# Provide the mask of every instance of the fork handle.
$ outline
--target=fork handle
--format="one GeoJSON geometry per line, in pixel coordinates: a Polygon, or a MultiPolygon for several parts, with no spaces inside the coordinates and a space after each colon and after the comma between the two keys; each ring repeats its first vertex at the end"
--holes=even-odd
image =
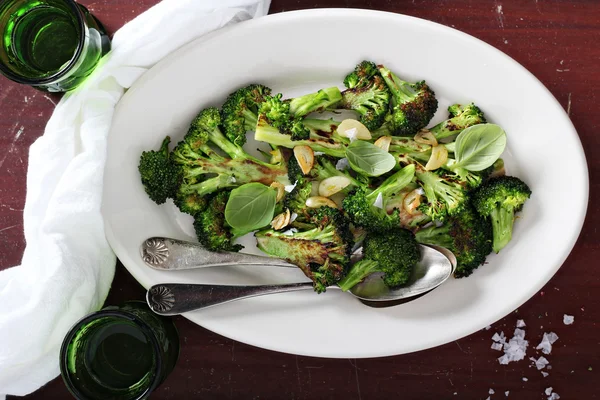
{"type": "Polygon", "coordinates": [[[149,288],[146,297],[147,302],[150,308],[157,314],[167,316],[175,315],[237,300],[264,295],[297,291],[310,289],[314,288],[312,282],[306,282],[304,283],[299,283],[275,285],[258,285],[252,286],[230,285],[195,284],[186,284],[168,283],[155,285],[149,288]]]}

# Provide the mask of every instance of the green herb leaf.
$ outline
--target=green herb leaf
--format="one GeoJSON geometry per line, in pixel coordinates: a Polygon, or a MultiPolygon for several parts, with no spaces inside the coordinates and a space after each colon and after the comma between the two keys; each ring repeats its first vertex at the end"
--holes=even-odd
{"type": "Polygon", "coordinates": [[[455,147],[455,156],[456,162],[452,164],[451,168],[463,168],[472,171],[480,171],[492,165],[500,156],[504,150],[506,145],[506,133],[501,127],[495,124],[478,124],[465,129],[457,136],[455,147]]]}
{"type": "Polygon", "coordinates": [[[232,190],[225,209],[225,218],[228,224],[235,230],[249,232],[263,227],[269,224],[273,218],[276,201],[276,192],[275,190],[260,183],[249,183],[232,190]]]}
{"type": "Polygon", "coordinates": [[[346,157],[352,169],[361,174],[369,176],[379,176],[393,169],[396,164],[396,160],[391,154],[369,142],[361,140],[356,140],[347,147],[346,153],[346,157]]]}

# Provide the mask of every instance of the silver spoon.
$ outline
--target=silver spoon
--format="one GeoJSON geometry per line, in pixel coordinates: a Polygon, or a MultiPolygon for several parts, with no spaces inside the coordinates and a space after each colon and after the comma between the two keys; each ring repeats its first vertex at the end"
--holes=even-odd
{"type": "MultiPolygon", "coordinates": [[[[256,285],[252,286],[238,285],[188,284],[171,283],[158,284],[149,288],[146,298],[148,304],[155,313],[162,315],[175,315],[237,300],[264,295],[313,289],[312,282],[274,285],[256,285]]],[[[398,289],[390,289],[383,282],[380,274],[373,274],[350,290],[350,294],[364,302],[377,303],[383,306],[390,302],[406,302],[421,296],[441,285],[450,277],[456,265],[456,260],[450,251],[442,248],[421,245],[421,259],[414,270],[408,283],[398,289]]],[[[173,239],[160,238],[168,242],[168,250],[176,252],[171,254],[166,250],[162,251],[164,260],[159,265],[169,265],[169,270],[182,269],[182,265],[186,268],[203,267],[218,265],[231,265],[233,262],[221,262],[221,258],[216,258],[215,254],[224,254],[228,257],[243,261],[234,264],[251,265],[255,264],[283,266],[295,266],[281,261],[274,263],[273,258],[236,253],[216,253],[210,252],[193,243],[177,241],[173,239]],[[196,250],[208,253],[213,256],[210,261],[201,260],[193,254],[196,250]],[[187,261],[180,266],[173,257],[170,262],[165,262],[175,253],[187,261]]],[[[327,289],[339,289],[336,285],[327,289]]],[[[152,261],[153,268],[156,268],[156,262],[152,261]]],[[[157,247],[153,244],[151,248],[157,247]]]]}

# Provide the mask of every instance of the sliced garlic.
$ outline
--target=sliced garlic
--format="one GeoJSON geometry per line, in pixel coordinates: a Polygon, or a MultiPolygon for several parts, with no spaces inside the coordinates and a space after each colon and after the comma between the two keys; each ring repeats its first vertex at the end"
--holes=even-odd
{"type": "Polygon", "coordinates": [[[295,146],[293,150],[294,155],[304,175],[308,174],[311,170],[314,164],[314,153],[312,149],[308,146],[304,145],[295,146]]]}
{"type": "Polygon", "coordinates": [[[356,120],[352,119],[345,119],[338,125],[337,130],[338,134],[343,137],[358,139],[363,140],[368,140],[372,138],[370,131],[360,122],[356,120]]]}
{"type": "Polygon", "coordinates": [[[382,136],[375,141],[374,144],[376,146],[387,152],[389,152],[389,148],[392,140],[391,136],[382,136]]]}
{"type": "Polygon", "coordinates": [[[403,200],[403,207],[406,212],[411,215],[419,214],[418,208],[421,203],[421,195],[419,189],[415,189],[406,195],[403,200]]]}
{"type": "Polygon", "coordinates": [[[270,224],[273,229],[278,230],[282,229],[290,224],[291,216],[289,209],[286,209],[286,211],[281,213],[274,218],[270,224]]]}
{"type": "Polygon", "coordinates": [[[447,162],[448,156],[448,152],[445,146],[441,145],[443,146],[438,146],[432,147],[432,152],[430,158],[427,163],[425,167],[426,170],[429,171],[435,170],[439,168],[447,162]]]}
{"type": "Polygon", "coordinates": [[[278,202],[284,197],[286,190],[286,186],[278,182],[274,182],[269,186],[272,188],[277,190],[276,202],[278,202]]]}
{"type": "Polygon", "coordinates": [[[337,208],[337,206],[335,202],[328,198],[320,196],[312,196],[314,197],[309,197],[306,201],[306,206],[310,208],[318,208],[324,206],[332,207],[333,208],[337,208]]]}
{"type": "Polygon", "coordinates": [[[433,134],[429,131],[427,129],[423,129],[417,133],[414,137],[415,142],[423,144],[427,144],[433,146],[437,146],[438,144],[437,140],[433,134]]]}
{"type": "Polygon", "coordinates": [[[321,181],[319,185],[318,192],[319,195],[325,197],[329,197],[334,194],[339,192],[351,184],[351,180],[344,176],[332,176],[321,181]]]}

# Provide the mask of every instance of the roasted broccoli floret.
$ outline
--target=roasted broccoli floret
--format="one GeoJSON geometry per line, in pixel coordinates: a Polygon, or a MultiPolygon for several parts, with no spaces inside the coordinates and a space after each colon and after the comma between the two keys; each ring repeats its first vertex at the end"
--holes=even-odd
{"type": "Polygon", "coordinates": [[[237,252],[244,247],[238,244],[233,244],[234,239],[248,232],[242,232],[236,233],[227,225],[224,214],[230,191],[220,191],[219,193],[207,196],[207,207],[203,211],[196,213],[195,217],[194,226],[198,240],[206,249],[214,251],[232,251],[237,252]]]}
{"type": "Polygon", "coordinates": [[[406,186],[412,181],[415,173],[415,166],[411,164],[394,173],[379,185],[376,189],[372,190],[364,186],[360,186],[353,190],[343,199],[343,208],[346,212],[354,224],[363,227],[369,231],[385,231],[400,227],[401,223],[399,209],[394,209],[389,215],[386,209],[386,204],[406,186]]]}
{"type": "Polygon", "coordinates": [[[310,210],[309,220],[302,229],[282,232],[271,229],[262,230],[255,233],[258,248],[269,255],[284,259],[302,269],[305,275],[313,281],[315,291],[319,293],[324,292],[328,286],[334,285],[345,275],[349,261],[352,244],[352,237],[350,233],[347,220],[339,210],[328,207],[323,207],[310,210]]]}
{"type": "Polygon", "coordinates": [[[295,213],[302,218],[302,216],[306,215],[307,210],[306,201],[311,196],[312,188],[312,183],[306,179],[302,178],[294,182],[295,186],[292,191],[286,194],[283,200],[283,208],[288,208],[291,212],[295,213]]]}
{"type": "Polygon", "coordinates": [[[231,142],[223,135],[219,128],[221,120],[219,112],[216,108],[209,108],[202,111],[194,120],[184,138],[171,153],[171,161],[180,167],[183,179],[177,194],[179,204],[185,204],[185,198],[191,194],[202,196],[226,188],[234,187],[251,182],[258,182],[268,185],[275,181],[287,182],[287,165],[275,165],[264,162],[253,157],[245,152],[242,147],[231,142]],[[220,155],[211,146],[215,145],[227,154],[230,158],[220,155]]]}
{"type": "Polygon", "coordinates": [[[383,273],[382,279],[388,287],[395,288],[403,285],[408,281],[414,268],[421,258],[419,246],[413,233],[405,229],[397,228],[386,232],[376,233],[368,233],[363,244],[363,250],[364,258],[353,265],[347,274],[338,284],[343,291],[347,291],[370,275],[377,272],[383,273]]]}
{"type": "Polygon", "coordinates": [[[271,95],[271,89],[265,86],[257,84],[252,84],[239,89],[229,95],[224,104],[221,110],[223,131],[228,139],[236,145],[243,146],[246,142],[246,132],[254,130],[256,126],[259,108],[264,101],[266,96],[271,95]]]}
{"type": "Polygon", "coordinates": [[[440,123],[429,129],[438,140],[458,134],[468,127],[486,122],[483,112],[475,105],[472,103],[462,107],[460,104],[455,104],[449,107],[450,118],[440,123]]]}
{"type": "Polygon", "coordinates": [[[473,195],[474,206],[482,216],[490,216],[493,229],[493,251],[497,253],[509,243],[512,237],[513,226],[515,218],[515,213],[521,210],[526,200],[530,198],[532,192],[526,183],[518,178],[510,176],[501,176],[489,180],[475,191],[473,195]]]}
{"type": "Polygon", "coordinates": [[[382,136],[383,134],[404,136],[409,135],[414,135],[428,124],[437,110],[438,102],[434,93],[424,81],[413,83],[405,82],[384,66],[380,65],[378,69],[389,89],[391,94],[391,112],[386,116],[381,132],[376,132],[375,137],[382,136]]]}
{"type": "Polygon", "coordinates": [[[419,167],[416,172],[416,176],[423,189],[427,202],[420,204],[419,209],[436,221],[443,221],[447,215],[456,215],[463,209],[467,198],[468,184],[457,175],[449,173],[441,169],[433,171],[427,171],[419,167]]]}
{"type": "Polygon", "coordinates": [[[171,162],[169,150],[170,137],[167,136],[163,141],[159,149],[142,152],[139,163],[138,168],[145,191],[152,200],[158,204],[163,204],[166,200],[174,195],[181,181],[182,176],[181,172],[177,166],[171,162]]]}
{"type": "Polygon", "coordinates": [[[390,96],[390,92],[386,84],[380,74],[375,63],[368,61],[363,61],[356,66],[355,70],[344,79],[344,83],[347,88],[342,94],[342,100],[340,104],[340,108],[352,110],[356,111],[360,116],[359,120],[371,131],[379,128],[382,124],[389,110],[390,96]]]}
{"type": "Polygon", "coordinates": [[[456,215],[448,217],[442,226],[431,226],[420,230],[415,233],[417,241],[424,244],[428,244],[440,246],[448,249],[456,256],[457,262],[457,266],[454,272],[456,278],[466,277],[472,274],[475,269],[484,264],[486,258],[492,251],[492,226],[489,218],[480,216],[473,207],[470,205],[456,215]]]}
{"type": "Polygon", "coordinates": [[[339,135],[336,130],[340,122],[330,119],[326,120],[316,119],[303,119],[297,123],[301,125],[295,130],[302,133],[305,128],[308,132],[308,136],[304,135],[295,134],[285,127],[279,128],[272,118],[270,118],[265,114],[260,114],[257,125],[255,135],[255,140],[264,142],[274,145],[292,149],[296,146],[302,145],[306,145],[310,147],[315,151],[321,152],[331,156],[340,158],[345,157],[346,146],[350,143],[348,139],[339,135]]]}

